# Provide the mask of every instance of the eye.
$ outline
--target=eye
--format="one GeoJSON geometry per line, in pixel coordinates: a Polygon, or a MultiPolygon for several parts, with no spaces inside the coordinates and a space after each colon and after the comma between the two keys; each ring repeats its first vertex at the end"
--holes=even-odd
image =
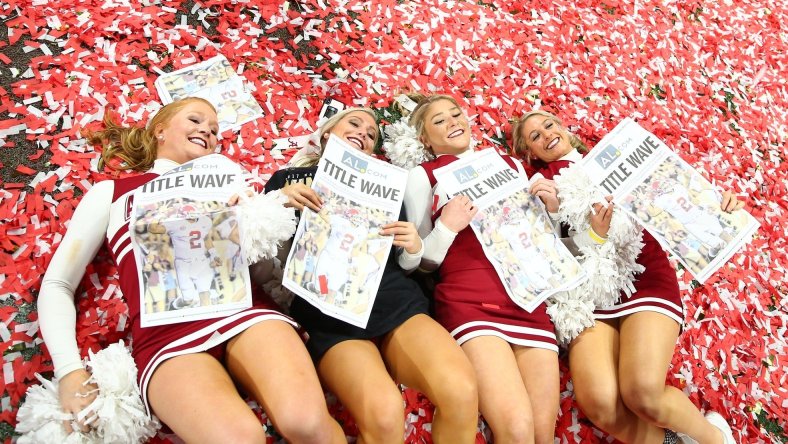
{"type": "Polygon", "coordinates": [[[545,127],[548,129],[549,129],[553,126],[553,122],[548,122],[545,127]]]}
{"type": "Polygon", "coordinates": [[[372,133],[368,133],[367,135],[370,140],[374,140],[375,139],[375,135],[372,133]]]}
{"type": "Polygon", "coordinates": [[[532,136],[532,141],[536,141],[539,137],[539,135],[540,134],[536,133],[532,136]]]}
{"type": "Polygon", "coordinates": [[[434,121],[433,124],[435,125],[439,125],[445,122],[444,121],[443,119],[439,119],[441,120],[434,121]]]}
{"type": "Polygon", "coordinates": [[[359,124],[355,121],[351,121],[349,122],[353,127],[358,128],[359,126],[359,124]]]}
{"type": "Polygon", "coordinates": [[[463,114],[458,112],[459,113],[453,114],[452,113],[452,117],[456,119],[460,117],[463,114]]]}
{"type": "Polygon", "coordinates": [[[190,117],[189,120],[194,123],[197,124],[199,124],[200,123],[198,119],[195,117],[190,117]]]}

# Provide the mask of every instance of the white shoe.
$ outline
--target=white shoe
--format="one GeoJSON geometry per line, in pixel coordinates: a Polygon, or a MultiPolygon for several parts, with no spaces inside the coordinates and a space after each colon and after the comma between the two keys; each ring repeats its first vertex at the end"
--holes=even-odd
{"type": "Polygon", "coordinates": [[[725,420],[723,416],[716,412],[708,412],[705,416],[708,422],[721,431],[723,436],[723,444],[737,444],[733,436],[732,431],[726,420],[725,420]]]}
{"type": "Polygon", "coordinates": [[[677,436],[681,444],[699,444],[699,443],[687,435],[686,435],[682,433],[677,433],[677,436]]]}

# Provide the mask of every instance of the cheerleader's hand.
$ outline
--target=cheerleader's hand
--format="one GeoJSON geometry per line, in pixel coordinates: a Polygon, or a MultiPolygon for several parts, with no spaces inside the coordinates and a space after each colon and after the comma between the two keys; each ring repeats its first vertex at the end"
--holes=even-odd
{"type": "Polygon", "coordinates": [[[305,206],[318,213],[323,204],[322,201],[318,195],[313,189],[302,183],[292,183],[282,188],[281,193],[287,197],[288,201],[285,206],[294,208],[299,211],[303,210],[305,206]]]}
{"type": "Polygon", "coordinates": [[[70,434],[76,428],[83,432],[89,431],[89,427],[85,422],[85,418],[78,420],[77,415],[92,403],[97,396],[98,388],[95,384],[86,384],[91,375],[84,369],[78,369],[69,373],[59,380],[59,388],[58,386],[60,404],[64,412],[72,414],[74,419],[63,422],[65,427],[70,434]]]}
{"type": "Polygon", "coordinates": [[[722,197],[721,208],[724,211],[729,213],[743,208],[745,204],[744,201],[740,201],[731,191],[727,190],[722,193],[722,197]]]}
{"type": "Polygon", "coordinates": [[[557,193],[557,189],[554,181],[543,178],[539,178],[529,187],[529,192],[533,195],[540,198],[545,205],[548,212],[553,213],[557,213],[559,209],[559,201],[557,193]]]}
{"type": "Polygon", "coordinates": [[[416,254],[422,249],[422,241],[417,231],[415,226],[412,222],[398,221],[399,222],[390,223],[383,226],[381,232],[382,235],[394,235],[393,245],[397,247],[403,247],[409,254],[416,254]]]}
{"type": "MultiPolygon", "coordinates": [[[[228,206],[233,206],[239,203],[240,195],[236,194],[233,194],[228,201],[228,206]]],[[[246,195],[251,198],[255,195],[254,191],[250,189],[246,191],[246,195]]]]}
{"type": "Polygon", "coordinates": [[[464,195],[455,196],[443,207],[440,218],[441,222],[450,230],[455,233],[458,233],[466,227],[477,213],[478,209],[468,197],[464,195]]]}
{"type": "Polygon", "coordinates": [[[612,196],[607,196],[607,205],[597,203],[593,205],[593,210],[590,216],[590,223],[591,227],[596,234],[602,238],[606,238],[609,230],[614,209],[614,206],[612,202],[612,196]]]}

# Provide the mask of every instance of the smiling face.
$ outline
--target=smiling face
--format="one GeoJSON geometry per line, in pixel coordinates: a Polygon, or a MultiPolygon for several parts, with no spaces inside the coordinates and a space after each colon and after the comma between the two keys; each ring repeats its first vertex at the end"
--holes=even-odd
{"type": "Polygon", "coordinates": [[[359,110],[350,112],[345,115],[327,132],[341,138],[357,149],[367,154],[372,154],[376,145],[379,130],[375,120],[369,113],[359,110]]]}
{"type": "Polygon", "coordinates": [[[174,114],[170,120],[159,125],[154,132],[158,143],[158,158],[165,158],[180,163],[184,163],[206,155],[214,153],[218,140],[218,124],[216,112],[209,104],[200,100],[192,100],[187,103],[178,111],[174,114]]]}
{"type": "Polygon", "coordinates": [[[538,114],[534,114],[522,123],[520,127],[520,135],[527,152],[533,157],[548,163],[557,160],[574,150],[570,143],[569,134],[556,118],[549,116],[538,114]]]}
{"type": "Polygon", "coordinates": [[[468,120],[461,109],[454,103],[447,99],[440,99],[431,104],[424,114],[424,123],[422,135],[423,143],[431,149],[435,155],[444,154],[459,154],[469,149],[471,135],[468,120]]]}

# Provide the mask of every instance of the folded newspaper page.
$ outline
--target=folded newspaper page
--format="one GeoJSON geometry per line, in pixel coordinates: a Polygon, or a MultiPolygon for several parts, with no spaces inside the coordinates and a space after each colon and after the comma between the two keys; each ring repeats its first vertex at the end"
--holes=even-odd
{"type": "Polygon", "coordinates": [[[242,235],[235,209],[227,205],[228,198],[245,190],[243,169],[231,160],[219,154],[212,154],[184,164],[138,188],[132,196],[130,229],[133,253],[139,270],[140,294],[129,297],[140,297],[141,326],[145,327],[226,316],[253,305],[248,267],[241,249],[242,235]]]}
{"type": "Polygon", "coordinates": [[[480,242],[487,257],[494,267],[509,296],[518,305],[530,313],[551,294],[573,288],[586,279],[586,275],[575,258],[560,240],[541,202],[529,193],[526,179],[510,167],[494,149],[486,149],[461,158],[443,167],[436,169],[434,173],[439,185],[452,197],[459,194],[467,195],[479,209],[470,225],[480,242]]]}
{"type": "Polygon", "coordinates": [[[606,135],[583,160],[583,168],[606,195],[612,195],[615,203],[636,219],[702,283],[731,258],[734,253],[751,239],[760,224],[744,209],[728,213],[721,210],[721,195],[710,183],[659,139],[627,117],[606,135]]]}
{"type": "Polygon", "coordinates": [[[187,97],[200,97],[207,100],[216,107],[218,116],[220,132],[238,127],[247,122],[263,116],[262,108],[259,104],[245,88],[241,77],[232,68],[230,64],[224,56],[218,55],[208,60],[176,71],[162,75],[154,83],[163,103],[167,104],[179,99],[187,97]]]}
{"type": "Polygon", "coordinates": [[[407,171],[364,154],[332,134],[327,144],[311,186],[323,200],[323,206],[318,214],[307,208],[303,210],[284,271],[283,285],[326,314],[361,328],[366,328],[393,240],[393,236],[380,236],[379,231],[384,224],[398,221],[407,179],[407,171]]]}

